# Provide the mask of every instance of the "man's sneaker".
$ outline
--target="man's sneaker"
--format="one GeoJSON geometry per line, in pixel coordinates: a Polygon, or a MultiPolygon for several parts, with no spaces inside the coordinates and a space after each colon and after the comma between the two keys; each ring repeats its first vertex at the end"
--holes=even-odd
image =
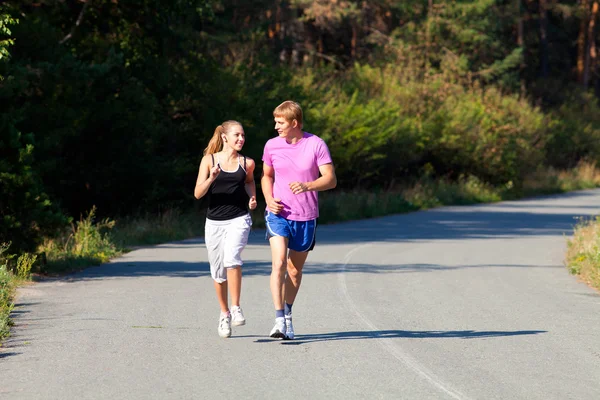
{"type": "Polygon", "coordinates": [[[276,318],[275,326],[273,328],[270,333],[270,337],[275,338],[285,338],[286,326],[285,322],[285,318],[281,317],[277,317],[279,318],[276,318]]]}
{"type": "Polygon", "coordinates": [[[243,315],[241,307],[237,306],[232,306],[231,311],[231,322],[233,326],[238,326],[245,325],[246,321],[244,315],[243,315]]]}
{"type": "Polygon", "coordinates": [[[286,329],[285,333],[286,339],[294,339],[294,330],[292,322],[292,315],[291,313],[285,315],[285,319],[286,329]]]}
{"type": "Polygon", "coordinates": [[[220,316],[218,328],[218,332],[219,336],[223,338],[227,338],[231,336],[231,317],[229,313],[225,314],[226,313],[221,313],[220,316]]]}

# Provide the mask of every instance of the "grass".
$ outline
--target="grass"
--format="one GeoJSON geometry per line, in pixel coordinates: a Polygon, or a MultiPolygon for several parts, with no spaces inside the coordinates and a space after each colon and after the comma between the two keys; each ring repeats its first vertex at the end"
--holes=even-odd
{"type": "Polygon", "coordinates": [[[108,219],[96,222],[96,209],[92,208],[88,215],[72,225],[69,230],[65,231],[53,238],[46,238],[39,249],[40,254],[43,254],[44,262],[39,265],[37,272],[44,275],[55,275],[79,270],[92,265],[98,265],[108,261],[122,252],[114,242],[109,231],[115,226],[115,222],[108,219]]]}
{"type": "Polygon", "coordinates": [[[568,241],[568,247],[566,259],[567,266],[572,274],[578,275],[581,279],[596,289],[600,290],[600,217],[597,217],[593,220],[581,221],[575,229],[573,238],[568,241]]]}
{"type": "Polygon", "coordinates": [[[12,301],[17,283],[17,281],[8,270],[6,264],[2,264],[0,267],[0,339],[8,335],[12,323],[9,317],[13,307],[12,301]]]}
{"type": "Polygon", "coordinates": [[[25,253],[18,257],[15,257],[7,253],[10,243],[2,243],[0,246],[0,341],[9,334],[12,323],[10,318],[10,314],[14,306],[13,299],[17,287],[29,280],[32,269],[37,259],[36,255],[25,253]]]}

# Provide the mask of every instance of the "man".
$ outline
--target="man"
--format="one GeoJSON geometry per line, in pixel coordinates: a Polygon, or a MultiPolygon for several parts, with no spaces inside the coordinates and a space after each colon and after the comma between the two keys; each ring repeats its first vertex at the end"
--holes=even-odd
{"type": "Polygon", "coordinates": [[[315,245],[316,224],[319,213],[317,192],[334,188],[338,182],[328,147],[322,139],[314,135],[303,131],[303,113],[299,104],[292,101],[286,101],[275,108],[273,115],[278,136],[269,140],[264,147],[263,160],[263,175],[261,179],[262,190],[267,204],[265,216],[267,235],[270,244],[272,256],[272,271],[270,279],[270,287],[276,314],[275,325],[269,335],[274,338],[294,339],[294,331],[292,320],[292,307],[302,281],[302,272],[308,253],[315,245]]]}

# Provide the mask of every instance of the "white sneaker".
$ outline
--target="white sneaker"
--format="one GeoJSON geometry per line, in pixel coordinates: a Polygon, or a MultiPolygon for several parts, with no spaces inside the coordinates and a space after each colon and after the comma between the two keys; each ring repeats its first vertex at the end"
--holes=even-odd
{"type": "Polygon", "coordinates": [[[229,313],[225,314],[221,312],[220,316],[218,328],[218,332],[219,336],[223,338],[227,338],[231,336],[231,317],[229,313]]]}
{"type": "Polygon", "coordinates": [[[290,340],[294,339],[294,330],[292,322],[292,315],[291,313],[285,315],[285,323],[286,325],[285,338],[290,340]]]}
{"type": "Polygon", "coordinates": [[[286,329],[285,318],[281,317],[277,317],[279,318],[276,318],[275,326],[273,328],[270,333],[270,337],[275,338],[282,338],[282,339],[286,337],[285,335],[286,329]]]}
{"type": "Polygon", "coordinates": [[[241,307],[237,306],[232,306],[231,311],[231,322],[233,326],[240,326],[245,325],[246,321],[244,315],[243,315],[241,307]]]}

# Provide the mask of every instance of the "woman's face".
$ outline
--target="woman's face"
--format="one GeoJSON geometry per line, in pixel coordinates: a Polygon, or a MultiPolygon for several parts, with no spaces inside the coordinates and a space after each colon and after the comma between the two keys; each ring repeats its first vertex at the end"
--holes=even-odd
{"type": "Polygon", "coordinates": [[[241,151],[242,148],[245,142],[245,134],[243,129],[241,125],[234,125],[226,132],[225,137],[224,144],[229,146],[237,151],[241,151]]]}

